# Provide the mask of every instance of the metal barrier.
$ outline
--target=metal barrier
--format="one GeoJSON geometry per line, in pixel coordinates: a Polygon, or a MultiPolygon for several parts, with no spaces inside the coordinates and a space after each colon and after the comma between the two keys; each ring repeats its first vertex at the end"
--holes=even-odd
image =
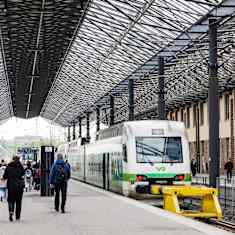
{"type": "Polygon", "coordinates": [[[218,179],[217,177],[217,186],[219,195],[219,199],[221,206],[223,210],[227,216],[235,216],[235,177],[231,177],[233,178],[231,180],[226,178],[219,177],[218,179]]]}
{"type": "Polygon", "coordinates": [[[159,194],[163,195],[163,208],[166,210],[188,217],[197,218],[211,218],[222,219],[222,211],[219,203],[218,196],[218,190],[216,189],[203,186],[183,186],[176,185],[172,186],[164,185],[166,186],[160,185],[152,185],[150,193],[155,195],[159,195],[159,194]],[[186,198],[190,199],[191,198],[196,198],[201,201],[199,209],[193,209],[195,210],[182,208],[180,205],[180,200],[186,198]]]}
{"type": "MultiPolygon", "coordinates": [[[[225,217],[228,217],[229,220],[234,220],[235,212],[235,176],[233,176],[231,180],[226,178],[225,176],[222,176],[217,178],[217,183],[218,195],[219,201],[225,217]]],[[[193,177],[192,183],[198,185],[202,185],[209,186],[209,177],[207,176],[199,176],[201,175],[193,177]]]]}

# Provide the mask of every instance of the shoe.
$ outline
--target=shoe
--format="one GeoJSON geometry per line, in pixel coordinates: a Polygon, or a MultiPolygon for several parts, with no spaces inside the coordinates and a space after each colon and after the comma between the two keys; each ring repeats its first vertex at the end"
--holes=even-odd
{"type": "Polygon", "coordinates": [[[58,212],[59,212],[59,209],[57,208],[54,209],[58,212]]]}
{"type": "Polygon", "coordinates": [[[14,214],[10,213],[9,218],[10,222],[14,221],[13,220],[13,215],[14,214]]]}
{"type": "Polygon", "coordinates": [[[65,210],[63,209],[61,209],[61,213],[65,213],[65,210]]]}

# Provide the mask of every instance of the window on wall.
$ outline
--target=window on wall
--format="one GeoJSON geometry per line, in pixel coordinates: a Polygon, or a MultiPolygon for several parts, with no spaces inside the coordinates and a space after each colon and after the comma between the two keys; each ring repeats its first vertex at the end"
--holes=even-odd
{"type": "Polygon", "coordinates": [[[225,155],[226,153],[225,160],[228,161],[229,157],[229,138],[226,138],[226,148],[225,155]]]}
{"type": "Polygon", "coordinates": [[[196,125],[197,119],[197,105],[194,105],[193,108],[193,127],[197,126],[196,125]]]}
{"type": "Polygon", "coordinates": [[[225,94],[224,104],[225,110],[225,120],[228,120],[229,118],[229,94],[225,94]]]}
{"type": "Polygon", "coordinates": [[[187,115],[186,127],[189,128],[190,128],[190,107],[187,107],[186,111],[187,115]]]}
{"type": "Polygon", "coordinates": [[[200,125],[203,125],[204,123],[204,103],[200,103],[200,125]]]}
{"type": "Polygon", "coordinates": [[[182,109],[180,110],[181,114],[181,120],[183,123],[184,119],[184,110],[182,109]]]}
{"type": "Polygon", "coordinates": [[[186,128],[187,128],[187,116],[185,112],[183,114],[183,121],[186,128]]]}

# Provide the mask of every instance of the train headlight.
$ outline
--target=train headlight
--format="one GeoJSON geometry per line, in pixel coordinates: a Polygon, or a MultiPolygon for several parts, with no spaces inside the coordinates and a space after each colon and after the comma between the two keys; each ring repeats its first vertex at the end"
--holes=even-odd
{"type": "Polygon", "coordinates": [[[137,175],[136,177],[136,181],[139,182],[143,181],[147,181],[147,177],[144,175],[137,175]]]}
{"type": "Polygon", "coordinates": [[[175,178],[176,181],[183,181],[184,179],[184,175],[176,175],[175,178]]]}

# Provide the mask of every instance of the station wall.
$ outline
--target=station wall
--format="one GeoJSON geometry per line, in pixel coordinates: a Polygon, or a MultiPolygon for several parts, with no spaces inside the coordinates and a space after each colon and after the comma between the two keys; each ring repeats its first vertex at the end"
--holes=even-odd
{"type": "MultiPolygon", "coordinates": [[[[205,101],[188,105],[183,106],[167,114],[167,118],[170,120],[174,120],[183,121],[185,125],[190,145],[190,154],[191,158],[192,158],[197,156],[197,152],[200,153],[200,173],[207,173],[209,165],[210,160],[209,155],[209,137],[208,114],[208,100],[205,101]],[[197,140],[199,140],[200,145],[197,145],[197,140]],[[199,115],[197,115],[197,110],[198,108],[199,115]],[[196,133],[198,133],[198,139],[196,133]],[[196,117],[199,116],[199,119],[196,117]]],[[[220,166],[221,174],[225,173],[224,172],[224,165],[229,158],[231,158],[235,166],[235,132],[234,127],[235,123],[234,118],[235,102],[235,90],[231,90],[233,91],[225,92],[220,95],[219,105],[220,111],[219,115],[220,119],[220,166]]]]}

